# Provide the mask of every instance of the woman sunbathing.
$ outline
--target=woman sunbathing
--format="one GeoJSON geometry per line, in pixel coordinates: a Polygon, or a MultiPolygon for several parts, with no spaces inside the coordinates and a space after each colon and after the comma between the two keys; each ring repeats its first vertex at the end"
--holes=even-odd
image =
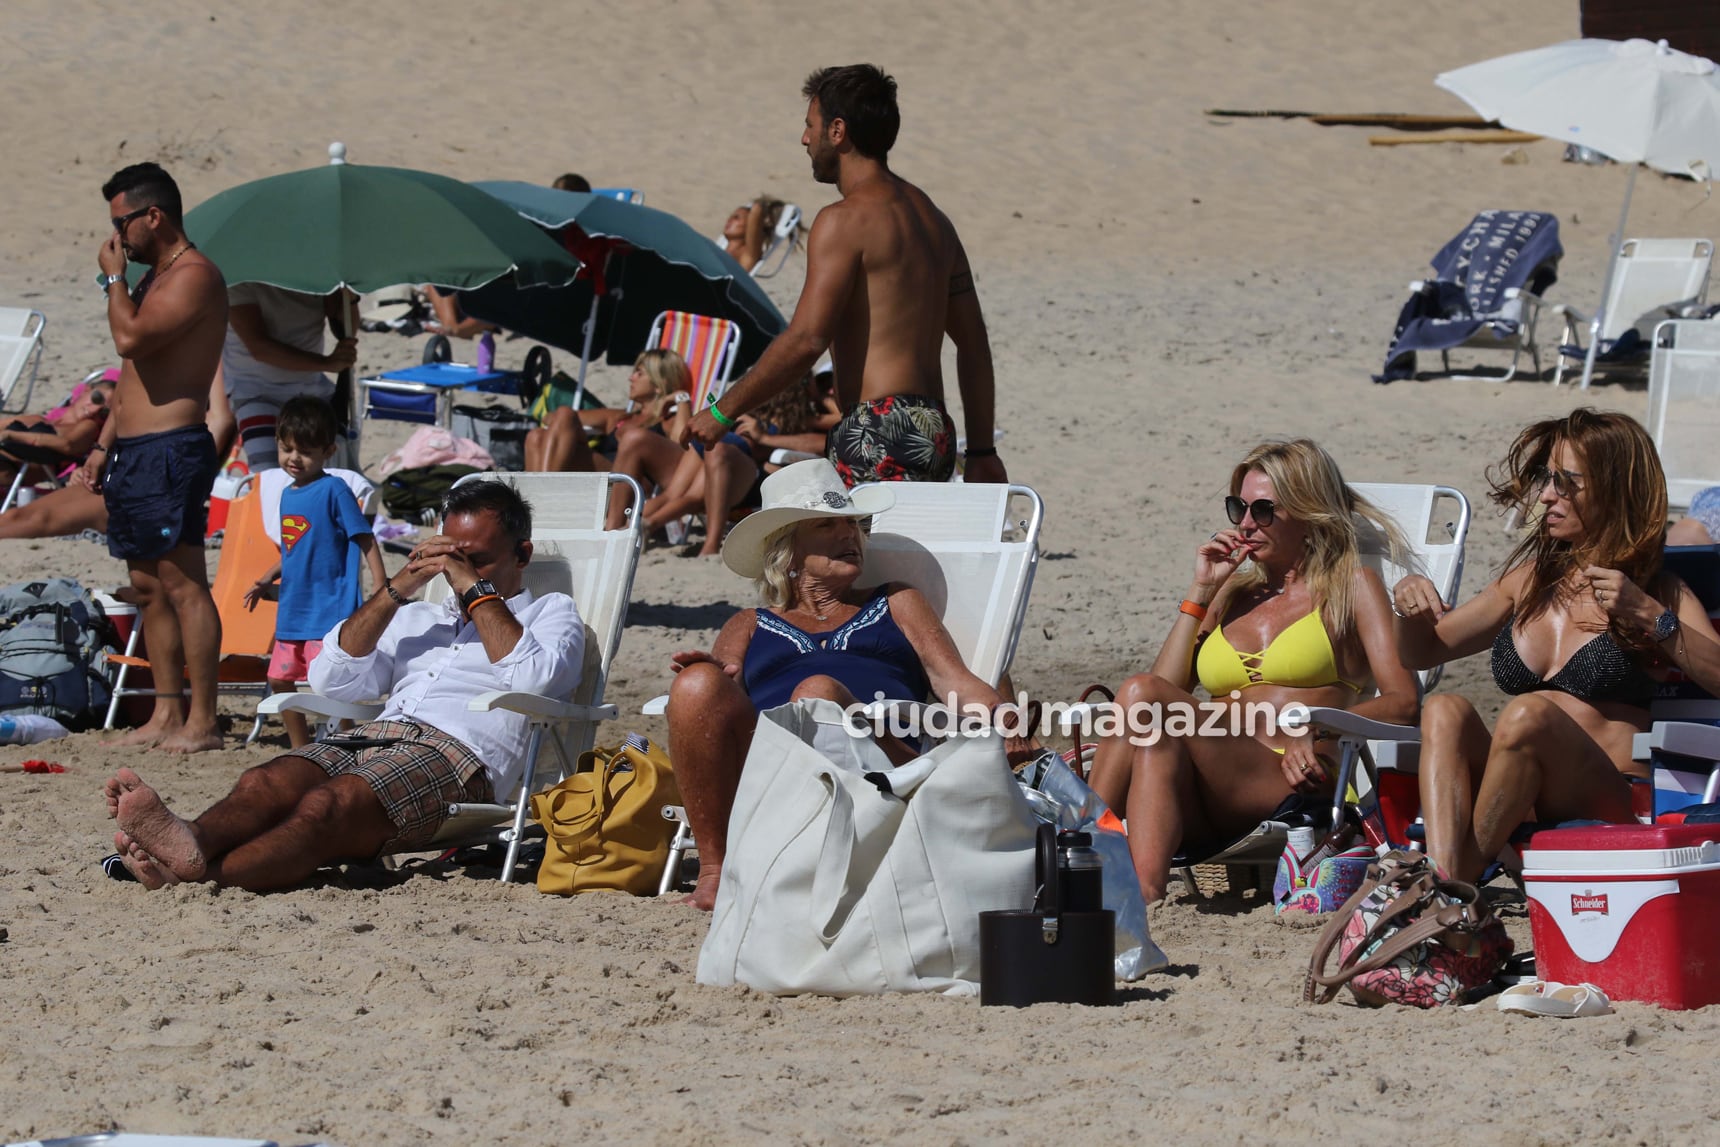
{"type": "Polygon", "coordinates": [[[753,201],[735,208],[725,222],[722,232],[725,250],[749,273],[757,266],[776,227],[785,204],[781,200],[762,195],[753,201]]]}
{"type": "MultiPolygon", "coordinates": [[[[764,606],[736,614],[725,625],[709,650],[675,653],[668,711],[669,749],[700,856],[699,879],[690,903],[707,910],[713,906],[726,847],[729,816],[759,712],[797,699],[822,698],[844,705],[877,697],[917,701],[954,694],[960,703],[998,704],[995,690],[968,671],[941,621],[918,590],[898,584],[857,590],[865,554],[863,519],[892,505],[895,494],[877,487],[850,494],[827,459],[813,459],[783,469],[764,481],[763,508],[735,526],[722,550],[723,560],[733,571],[758,582],[764,606]]],[[[887,736],[880,743],[898,764],[911,758],[915,749],[887,736]]]]}
{"type": "Polygon", "coordinates": [[[9,487],[21,466],[38,465],[56,473],[80,462],[99,439],[113,393],[113,382],[101,381],[89,385],[78,397],[56,411],[43,415],[18,417],[0,427],[0,484],[9,487]]]}
{"type": "MultiPolygon", "coordinates": [[[[527,432],[524,445],[526,471],[606,471],[612,468],[622,438],[634,430],[648,432],[655,438],[684,436],[686,423],[690,420],[690,372],[678,352],[655,348],[640,354],[629,377],[629,404],[623,409],[559,407],[548,414],[542,427],[527,432]],[[594,451],[588,442],[594,433],[601,442],[594,451]]],[[[665,476],[673,471],[672,463],[663,470],[665,476]]]]}
{"type": "Polygon", "coordinates": [[[1232,840],[1281,808],[1333,791],[1333,741],[1302,735],[1241,721],[1242,734],[1186,732],[1163,716],[1199,702],[1189,690],[1195,680],[1215,700],[1236,709],[1265,703],[1278,713],[1288,704],[1345,708],[1382,722],[1412,724],[1417,716],[1417,684],[1398,658],[1387,593],[1377,574],[1361,565],[1359,534],[1365,526],[1383,534],[1394,553],[1404,548],[1394,525],[1347,485],[1329,454],[1304,439],[1258,446],[1233,470],[1225,509],[1231,525],[1197,548],[1194,580],[1151,671],[1126,680],[1115,699],[1126,713],[1159,713],[1157,737],[1123,731],[1102,739],[1092,770],[1091,787],[1110,807],[1127,815],[1130,849],[1146,900],[1163,899],[1174,854],[1232,840]]]}
{"type": "Polygon", "coordinates": [[[1698,600],[1679,579],[1660,570],[1667,499],[1664,475],[1652,440],[1634,419],[1586,408],[1527,427],[1515,440],[1491,496],[1499,505],[1536,513],[1535,523],[1507,560],[1504,573],[1460,608],[1442,601],[1426,578],[1406,577],[1393,590],[1399,640],[1408,664],[1426,668],[1489,650],[1495,683],[1512,697],[1489,732],[1472,703],[1454,694],[1438,694],[1424,703],[1419,781],[1429,855],[1442,870],[1457,879],[1474,880],[1505,847],[1514,828],[1531,816],[1552,822],[1584,817],[1624,823],[1634,819],[1630,777],[1647,777],[1647,765],[1632,760],[1632,736],[1647,729],[1656,680],[1673,664],[1704,689],[1720,694],[1720,641],[1698,600]]]}

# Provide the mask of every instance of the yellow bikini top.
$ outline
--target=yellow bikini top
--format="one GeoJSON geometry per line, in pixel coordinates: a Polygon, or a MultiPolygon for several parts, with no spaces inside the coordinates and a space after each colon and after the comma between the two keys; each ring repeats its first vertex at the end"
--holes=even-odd
{"type": "Polygon", "coordinates": [[[1311,689],[1340,683],[1360,694],[1362,687],[1342,678],[1337,672],[1335,653],[1318,611],[1312,611],[1287,627],[1262,652],[1247,653],[1236,650],[1224,636],[1222,624],[1211,633],[1199,650],[1195,667],[1200,685],[1216,698],[1260,684],[1311,689]]]}

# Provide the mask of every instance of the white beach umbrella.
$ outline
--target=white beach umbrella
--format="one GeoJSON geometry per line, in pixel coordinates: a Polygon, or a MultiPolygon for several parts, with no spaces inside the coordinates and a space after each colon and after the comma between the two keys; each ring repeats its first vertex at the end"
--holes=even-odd
{"type": "MultiPolygon", "coordinates": [[[[1720,167],[1720,69],[1710,60],[1672,49],[1664,41],[1581,39],[1492,59],[1437,76],[1434,83],[1463,99],[1480,114],[1511,128],[1587,147],[1631,166],[1617,234],[1612,239],[1612,254],[1602,292],[1602,307],[1611,285],[1629,211],[1637,164],[1708,181],[1720,167]]],[[[1603,315],[1597,306],[1581,385],[1588,386],[1592,372],[1603,315]]]]}

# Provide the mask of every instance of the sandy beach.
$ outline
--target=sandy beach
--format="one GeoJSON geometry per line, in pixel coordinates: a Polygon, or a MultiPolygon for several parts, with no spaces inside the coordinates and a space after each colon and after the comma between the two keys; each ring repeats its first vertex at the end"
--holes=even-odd
{"type": "MultiPolygon", "coordinates": [[[[904,126],[891,166],[927,189],[962,232],[992,334],[1005,463],[1047,502],[1044,552],[1013,676],[1036,696],[1059,700],[1149,666],[1188,582],[1195,545],[1217,527],[1231,464],[1263,437],[1315,436],[1357,481],[1441,482],[1464,490],[1476,507],[1463,596],[1483,586],[1508,549],[1483,477],[1521,425],[1587,403],[1643,415],[1644,389],[1447,380],[1373,385],[1408,281],[1478,209],[1554,211],[1567,252],[1552,299],[1594,306],[1626,171],[1561,163],[1561,143],[1370,148],[1369,129],[1203,115],[1208,107],[1468,114],[1431,81],[1441,70],[1578,35],[1574,0],[1426,7],[1333,0],[1230,7],[1175,0],[878,2],[838,14],[764,0],[647,0],[609,7],[287,0],[270,6],[11,0],[0,50],[7,162],[0,169],[0,305],[38,307],[50,320],[35,409],[57,402],[84,373],[115,360],[93,278],[107,223],[99,185],[118,166],[154,158],[178,176],[190,206],[235,183],[323,162],[333,139],[356,161],[545,183],[566,169],[624,186],[714,234],[733,204],[767,191],[813,212],[831,200],[799,149],[802,77],[815,66],[871,59],[899,80],[904,126]]],[[[1380,1011],[1299,1002],[1312,934],[1251,901],[1174,898],[1151,917],[1172,968],[1124,990],[1121,1008],[1001,1011],[947,998],[785,999],[693,983],[706,918],[670,899],[552,898],[460,869],[354,870],[311,889],[267,896],[188,885],[151,895],[99,871],[112,838],[98,786],[121,763],[135,766],[177,808],[197,812],[286,743],[277,725],[259,746],[188,758],[108,748],[96,733],[0,754],[62,761],[64,776],[0,775],[0,1142],[110,1129],[341,1143],[968,1143],[1259,1142],[1696,1143],[1713,1141],[1720,1009],[1675,1014],[1636,1004],[1567,1025],[1476,1010],[1380,1011]]],[[[666,688],[670,652],[703,646],[753,591],[719,564],[648,550],[608,696],[625,714],[614,732],[662,733],[661,719],[625,715],[666,688]]],[[[1700,185],[1643,174],[1635,193],[1633,235],[1720,235],[1720,208],[1700,185]]],[[[0,585],[51,570],[100,588],[121,584],[124,567],[88,541],[0,542],[0,585]]],[[[1453,666],[1443,682],[1493,714],[1500,700],[1480,658],[1453,666]]],[[[365,335],[360,369],[416,363],[423,340],[365,335]]],[[[805,268],[798,255],[766,289],[788,312],[805,268]]],[[[389,423],[365,438],[371,465],[405,434],[389,423]]],[[[593,389],[619,399],[625,371],[601,368],[593,389]]],[[[1530,936],[1518,901],[1502,910],[1520,948],[1530,936]]]]}

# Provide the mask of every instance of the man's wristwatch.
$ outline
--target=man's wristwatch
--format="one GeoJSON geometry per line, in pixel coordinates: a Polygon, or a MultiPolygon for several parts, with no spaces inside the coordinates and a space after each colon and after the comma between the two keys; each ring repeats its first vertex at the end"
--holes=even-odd
{"type": "Polygon", "coordinates": [[[1660,643],[1675,635],[1679,631],[1681,624],[1678,615],[1671,609],[1666,609],[1657,618],[1654,624],[1653,631],[1654,642],[1660,643]]]}
{"type": "Polygon", "coordinates": [[[390,579],[385,579],[383,587],[387,595],[396,605],[403,606],[409,603],[411,599],[405,597],[398,592],[392,585],[390,579]]]}
{"type": "Polygon", "coordinates": [[[469,614],[472,606],[485,597],[493,597],[501,601],[501,596],[494,585],[488,579],[479,579],[467,590],[460,595],[460,604],[463,610],[469,614]]]}
{"type": "Polygon", "coordinates": [[[124,282],[125,278],[123,273],[110,274],[104,273],[98,273],[96,281],[101,292],[105,295],[113,284],[124,282]]]}

